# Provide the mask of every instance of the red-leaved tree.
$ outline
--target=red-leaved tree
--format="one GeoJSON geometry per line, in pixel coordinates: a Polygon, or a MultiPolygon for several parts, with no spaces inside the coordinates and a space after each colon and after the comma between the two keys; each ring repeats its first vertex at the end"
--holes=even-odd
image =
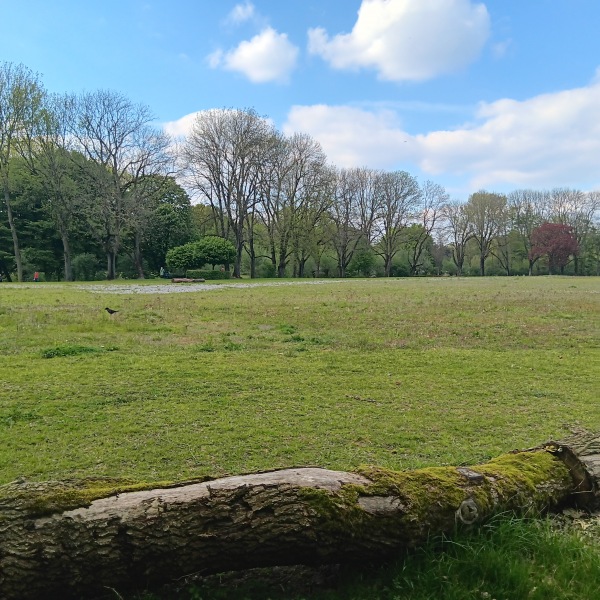
{"type": "Polygon", "coordinates": [[[573,227],[558,223],[543,223],[542,225],[533,230],[531,239],[532,245],[529,255],[530,260],[536,261],[543,256],[548,256],[550,274],[555,273],[558,268],[561,274],[572,256],[578,255],[579,251],[579,245],[573,231],[573,227]]]}

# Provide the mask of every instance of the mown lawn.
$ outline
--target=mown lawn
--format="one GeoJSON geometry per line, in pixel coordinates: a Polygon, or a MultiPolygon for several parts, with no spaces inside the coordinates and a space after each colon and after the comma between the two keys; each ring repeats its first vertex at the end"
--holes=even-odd
{"type": "Polygon", "coordinates": [[[170,288],[168,282],[85,284],[0,284],[0,484],[17,478],[48,479],[92,476],[126,477],[141,481],[177,480],[309,464],[347,470],[366,463],[399,469],[444,464],[473,464],[517,447],[528,447],[567,435],[572,426],[600,430],[600,280],[596,278],[511,278],[355,280],[253,286],[213,284],[213,290],[174,294],[156,293],[170,288]],[[103,310],[107,306],[120,311],[111,317],[103,310]]]}
{"type": "Polygon", "coordinates": [[[124,291],[118,284],[101,286],[53,284],[0,286],[0,433],[0,483],[20,476],[40,479],[103,475],[165,480],[308,464],[347,470],[368,462],[394,468],[477,462],[513,448],[533,445],[563,435],[570,425],[600,429],[598,390],[600,379],[600,283],[599,279],[545,278],[358,280],[309,285],[243,287],[215,285],[215,290],[176,294],[132,293],[110,294],[110,289],[124,291]],[[106,305],[120,311],[111,317],[103,310],[106,305]]]}

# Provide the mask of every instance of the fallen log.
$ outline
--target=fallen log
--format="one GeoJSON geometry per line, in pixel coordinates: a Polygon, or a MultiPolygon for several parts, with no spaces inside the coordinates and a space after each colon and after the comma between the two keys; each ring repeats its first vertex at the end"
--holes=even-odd
{"type": "Polygon", "coordinates": [[[173,283],[201,283],[205,282],[205,279],[201,278],[182,278],[176,277],[171,279],[172,284],[173,283]]]}
{"type": "Polygon", "coordinates": [[[587,506],[598,506],[600,475],[600,434],[581,433],[567,441],[550,443],[538,448],[514,452],[474,467],[439,467],[400,472],[370,466],[352,473],[313,468],[297,468],[145,489],[127,482],[105,479],[40,483],[17,481],[0,486],[0,599],[12,599],[93,597],[109,588],[125,590],[134,586],[152,587],[192,573],[205,574],[263,566],[336,563],[386,558],[423,542],[432,534],[451,533],[458,526],[473,526],[500,512],[534,516],[572,503],[587,506]]]}

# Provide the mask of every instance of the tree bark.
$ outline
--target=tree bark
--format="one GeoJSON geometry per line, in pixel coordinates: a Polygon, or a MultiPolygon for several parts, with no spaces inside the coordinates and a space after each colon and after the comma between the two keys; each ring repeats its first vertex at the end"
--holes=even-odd
{"type": "Polygon", "coordinates": [[[17,268],[17,280],[22,283],[23,280],[23,274],[22,257],[20,247],[19,240],[11,204],[9,191],[8,190],[8,184],[5,184],[4,194],[5,204],[7,212],[7,217],[12,238],[13,244],[16,268],[17,268]]]}
{"type": "Polygon", "coordinates": [[[63,246],[64,275],[65,281],[73,281],[72,262],[70,245],[69,236],[66,228],[60,227],[60,233],[63,246]]]}
{"type": "Polygon", "coordinates": [[[0,487],[0,597],[6,600],[94,597],[109,588],[125,590],[134,586],[150,587],[194,573],[204,574],[262,566],[351,562],[389,557],[423,542],[432,534],[451,533],[457,527],[480,523],[497,512],[535,515],[575,502],[587,506],[598,506],[600,477],[600,434],[580,434],[567,441],[505,455],[477,467],[442,467],[399,472],[373,467],[350,473],[314,468],[296,468],[144,490],[115,480],[91,480],[47,483],[15,482],[0,487]]]}

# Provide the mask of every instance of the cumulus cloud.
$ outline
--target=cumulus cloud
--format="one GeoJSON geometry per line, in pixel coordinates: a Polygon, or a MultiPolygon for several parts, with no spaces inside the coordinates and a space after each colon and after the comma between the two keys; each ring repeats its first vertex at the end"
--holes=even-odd
{"type": "Polygon", "coordinates": [[[513,183],[519,185],[577,185],[580,181],[600,183],[600,175],[597,167],[600,154],[600,82],[586,87],[538,96],[521,102],[507,99],[481,105],[476,116],[476,123],[470,127],[453,131],[432,132],[416,138],[423,150],[420,162],[423,169],[431,173],[456,172],[470,172],[475,186],[486,186],[496,183],[513,183]]]}
{"type": "Polygon", "coordinates": [[[452,130],[431,132],[415,135],[407,135],[394,111],[371,111],[345,106],[296,106],[291,109],[284,129],[288,134],[294,131],[304,131],[319,140],[331,161],[342,166],[369,166],[377,168],[403,168],[410,170],[411,163],[423,172],[440,180],[458,176],[464,178],[471,190],[482,188],[508,189],[516,187],[600,186],[598,159],[600,155],[600,81],[594,80],[589,86],[539,96],[523,101],[504,99],[480,105],[473,117],[473,122],[452,130]]]}
{"type": "Polygon", "coordinates": [[[279,33],[271,27],[267,27],[251,39],[240,43],[237,47],[227,52],[218,50],[207,57],[209,66],[213,68],[220,68],[241,73],[254,83],[263,83],[272,81],[285,82],[289,80],[290,74],[295,67],[298,55],[298,48],[289,41],[287,34],[279,33]]]}
{"type": "Polygon", "coordinates": [[[177,120],[164,123],[163,126],[165,133],[177,139],[180,139],[188,135],[192,130],[193,125],[199,112],[194,112],[184,116],[177,120]]]}
{"type": "Polygon", "coordinates": [[[311,28],[308,33],[308,46],[309,52],[320,56],[336,69],[350,69],[371,68],[376,70],[381,79],[395,81],[424,80],[459,69],[470,63],[478,56],[490,33],[490,19],[486,7],[482,4],[466,0],[363,0],[359,10],[357,20],[351,32],[330,37],[323,28],[311,28]]]}
{"type": "Polygon", "coordinates": [[[343,106],[315,105],[311,106],[293,106],[282,130],[288,135],[297,132],[309,133],[320,142],[330,161],[341,167],[368,166],[384,168],[391,167],[403,158],[409,158],[413,155],[409,147],[415,144],[408,134],[404,133],[396,113],[385,109],[372,112],[357,107],[343,106]]]}

